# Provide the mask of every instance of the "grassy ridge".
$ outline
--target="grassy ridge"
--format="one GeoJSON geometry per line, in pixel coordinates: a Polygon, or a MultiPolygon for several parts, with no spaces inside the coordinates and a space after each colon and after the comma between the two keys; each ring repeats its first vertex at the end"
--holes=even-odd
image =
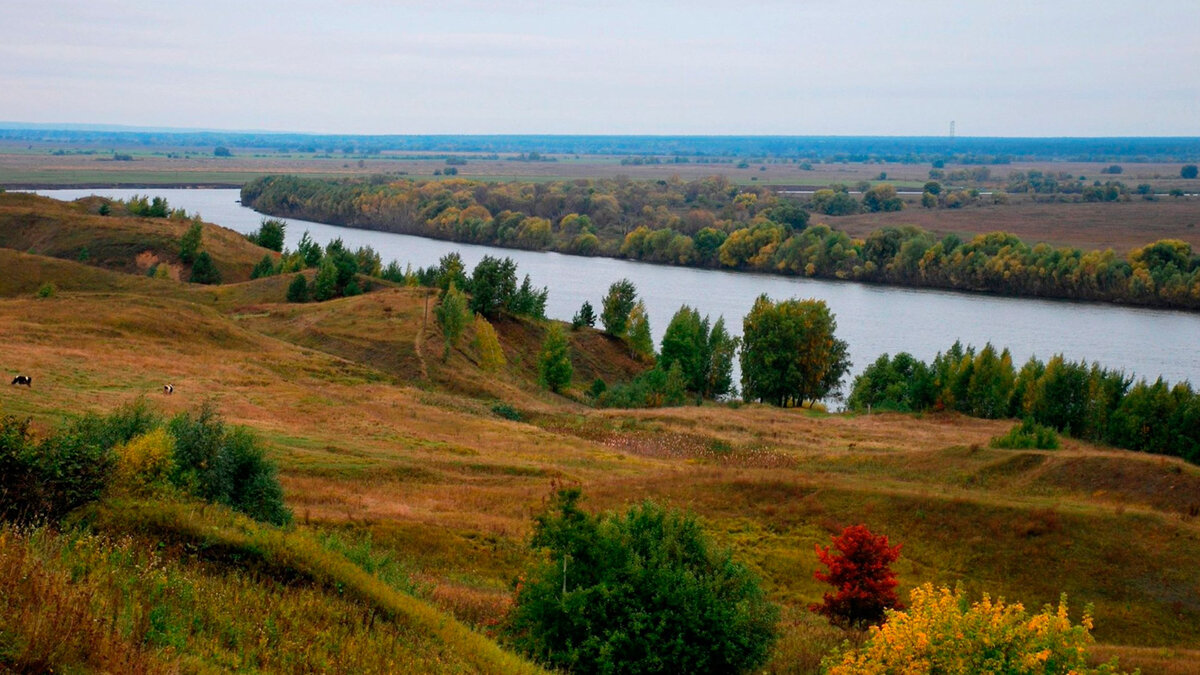
{"type": "MultiPolygon", "coordinates": [[[[762,575],[774,599],[785,604],[783,634],[769,671],[807,674],[842,636],[803,608],[821,597],[811,548],[841,526],[861,521],[905,545],[899,568],[903,591],[925,581],[958,582],[1037,607],[1068,591],[1072,607],[1095,604],[1096,634],[1108,650],[1153,673],[1185,672],[1200,644],[1193,628],[1200,619],[1200,528],[1187,504],[1200,502],[1200,470],[1175,460],[1115,451],[1068,438],[1059,452],[1013,452],[986,447],[1012,424],[952,415],[830,415],[749,405],[622,411],[594,409],[538,389],[531,359],[541,335],[538,325],[506,320],[497,326],[509,365],[499,374],[481,372],[468,337],[443,365],[436,322],[423,322],[425,297],[419,289],[382,289],[362,296],[303,306],[281,303],[286,281],[276,278],[205,288],[118,273],[66,260],[0,250],[0,368],[34,374],[34,388],[0,387],[0,414],[31,415],[42,429],[83,410],[102,411],[173,381],[177,393],[155,399],[164,412],[177,412],[214,398],[229,422],[250,425],[267,442],[299,525],[293,533],[259,528],[209,507],[112,501],[91,518],[100,541],[72,584],[145,599],[117,612],[116,627],[161,625],[148,661],[198,670],[245,667],[282,671],[307,659],[338,669],[334,643],[344,643],[346,660],[381,649],[416,670],[482,670],[526,666],[464,626],[487,628],[503,618],[514,576],[533,555],[524,545],[531,517],[555,484],[582,484],[592,509],[609,509],[647,498],[696,511],[716,537],[762,575]],[[321,542],[331,533],[401,561],[420,598],[412,596],[321,542]],[[136,572],[161,540],[172,587],[136,572]],[[341,627],[334,638],[259,636],[258,627],[291,622],[295,636],[316,636],[321,625],[341,627]],[[521,421],[503,419],[491,409],[501,401],[521,411],[521,421]],[[190,656],[171,642],[188,631],[199,646],[190,656]],[[40,300],[33,293],[48,280],[60,293],[40,300]],[[194,631],[181,617],[202,616],[194,631]]],[[[615,379],[639,366],[594,331],[574,334],[577,370],[615,379]]],[[[51,574],[64,575],[72,560],[59,544],[21,543],[51,574]]],[[[92,612],[114,615],[104,599],[92,612]]]]}

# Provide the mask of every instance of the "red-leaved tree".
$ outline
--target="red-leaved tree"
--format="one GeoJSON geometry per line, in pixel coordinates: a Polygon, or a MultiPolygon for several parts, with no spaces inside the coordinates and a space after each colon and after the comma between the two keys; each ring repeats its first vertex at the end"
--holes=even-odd
{"type": "Polygon", "coordinates": [[[824,594],[823,603],[810,605],[809,610],[822,614],[836,627],[860,629],[883,623],[886,609],[903,609],[903,605],[896,596],[895,589],[898,583],[894,573],[889,566],[898,559],[901,545],[890,547],[887,536],[875,536],[863,525],[854,525],[844,529],[840,535],[833,538],[833,546],[838,552],[831,553],[830,547],[815,547],[818,558],[828,568],[827,572],[816,570],[813,575],[819,580],[833,585],[838,592],[824,594]]]}

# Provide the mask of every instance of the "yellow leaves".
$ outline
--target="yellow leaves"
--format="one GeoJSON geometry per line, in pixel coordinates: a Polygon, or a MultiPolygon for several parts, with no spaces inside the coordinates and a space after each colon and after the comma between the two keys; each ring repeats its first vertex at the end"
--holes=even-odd
{"type": "Polygon", "coordinates": [[[835,655],[824,662],[829,675],[944,673],[948,675],[967,675],[981,673],[1007,673],[1037,675],[1077,673],[1081,675],[1116,672],[1111,664],[1098,669],[1087,666],[1087,649],[1094,641],[1090,633],[1092,622],[1090,614],[1085,613],[1079,625],[1071,625],[1065,595],[1055,609],[1047,605],[1039,614],[1029,617],[1023,605],[985,596],[971,604],[960,589],[938,588],[926,584],[913,590],[909,610],[889,613],[888,622],[873,632],[862,648],[835,655]]]}
{"type": "Polygon", "coordinates": [[[116,448],[117,462],[115,484],[120,488],[135,494],[158,491],[167,487],[167,479],[174,466],[172,456],[174,440],[163,427],[134,438],[127,443],[116,448]]]}

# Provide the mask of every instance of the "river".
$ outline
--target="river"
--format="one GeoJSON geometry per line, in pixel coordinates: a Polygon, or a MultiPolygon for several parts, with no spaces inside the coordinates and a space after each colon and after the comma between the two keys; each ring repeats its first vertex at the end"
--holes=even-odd
{"type": "MultiPolygon", "coordinates": [[[[757,296],[765,292],[774,299],[817,298],[825,301],[837,317],[837,336],[848,342],[853,368],[845,386],[847,393],[852,378],[881,354],[905,351],[927,361],[957,340],[980,347],[987,342],[1010,349],[1018,367],[1033,354],[1044,360],[1059,352],[1071,360],[1086,360],[1152,380],[1160,376],[1172,383],[1186,380],[1200,385],[1200,314],[1099,304],[999,297],[932,290],[921,290],[779,276],[655,265],[631,261],[504,249],[343,227],[287,218],[286,245],[294,249],[305,230],[321,245],[339,236],[351,249],[370,244],[387,262],[393,259],[419,267],[435,264],[444,253],[459,251],[469,271],[485,255],[508,256],[518,263],[518,275],[529,274],[535,285],[549,287],[548,316],[568,321],[586,299],[599,311],[602,298],[611,283],[624,277],[633,280],[648,310],[656,344],[674,312],[685,303],[712,317],[724,316],[731,333],[740,334],[742,319],[757,296]]],[[[240,204],[238,189],[156,189],[135,190],[37,190],[41,194],[68,201],[92,194],[124,199],[136,194],[166,197],[171,207],[202,215],[203,219],[243,233],[256,231],[264,216],[240,204]]]]}

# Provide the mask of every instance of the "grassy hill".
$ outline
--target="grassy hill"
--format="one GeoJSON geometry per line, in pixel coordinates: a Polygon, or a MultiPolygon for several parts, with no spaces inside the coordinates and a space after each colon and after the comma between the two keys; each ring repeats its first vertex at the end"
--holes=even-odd
{"type": "MultiPolygon", "coordinates": [[[[770,596],[785,606],[781,637],[768,671],[808,674],[844,636],[804,608],[821,597],[813,548],[844,526],[860,522],[904,545],[898,568],[902,592],[927,581],[954,584],[1038,607],[1066,592],[1074,609],[1093,604],[1100,655],[1150,673],[1195,673],[1200,615],[1200,470],[1176,460],[1117,451],[1067,439],[1059,451],[1008,451],[987,446],[1012,423],[943,415],[832,415],[751,405],[720,405],[632,411],[592,409],[581,393],[598,376],[612,384],[642,369],[622,345],[588,329],[571,334],[575,380],[565,397],[536,386],[536,354],[545,327],[519,318],[496,322],[508,365],[497,374],[481,371],[469,331],[446,361],[425,289],[383,287],[362,296],[302,305],[282,303],[288,279],[274,277],[208,288],[123,273],[119,254],[105,266],[0,249],[0,369],[33,375],[35,386],[0,388],[0,414],[32,417],[36,428],[47,432],[67,416],[106,411],[141,394],[167,415],[213,400],[229,422],[248,425],[267,443],[297,523],[286,533],[255,525],[215,507],[109,498],[84,515],[84,533],[0,533],[0,587],[21,569],[44,580],[35,599],[66,626],[75,617],[98,617],[97,653],[134,655],[145,671],[300,670],[306,662],[331,671],[515,672],[534,668],[497,645],[493,633],[510,604],[513,579],[532,555],[526,545],[532,518],[556,484],[581,484],[590,509],[616,508],[648,498],[695,511],[718,541],[762,576],[770,596]],[[35,297],[47,281],[58,287],[52,297],[35,297]],[[518,412],[518,421],[496,413],[498,403],[518,412]]],[[[63,207],[70,229],[32,201],[18,209],[52,240],[92,247],[133,225],[63,207]]]]}

